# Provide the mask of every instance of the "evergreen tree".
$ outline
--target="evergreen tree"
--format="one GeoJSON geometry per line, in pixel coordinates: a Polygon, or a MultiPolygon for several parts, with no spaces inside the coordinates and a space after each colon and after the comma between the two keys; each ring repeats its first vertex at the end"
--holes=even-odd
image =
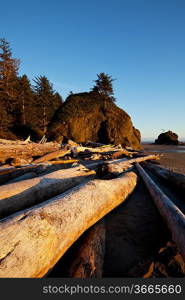
{"type": "Polygon", "coordinates": [[[34,107],[34,94],[32,90],[31,84],[27,76],[27,75],[24,74],[24,75],[18,78],[17,87],[18,97],[18,101],[17,99],[18,105],[19,115],[20,117],[18,121],[22,124],[24,125],[31,122],[33,119],[33,113],[35,112],[34,107]]]}
{"type": "Polygon", "coordinates": [[[45,135],[47,128],[47,126],[53,115],[54,114],[53,103],[55,95],[52,84],[49,81],[46,76],[39,76],[34,79],[35,84],[34,89],[37,100],[38,115],[39,127],[43,132],[45,135]]]}
{"type": "Polygon", "coordinates": [[[12,114],[8,112],[7,107],[6,99],[3,94],[2,96],[1,94],[0,99],[0,137],[10,139],[12,138],[10,131],[10,129],[12,126],[14,120],[12,114]]]}
{"type": "Polygon", "coordinates": [[[94,87],[92,89],[93,92],[99,93],[102,97],[102,99],[108,99],[114,102],[117,100],[113,97],[114,93],[112,83],[114,80],[112,77],[107,74],[103,73],[98,73],[100,74],[97,74],[98,79],[94,81],[96,83],[94,87]]]}
{"type": "Polygon", "coordinates": [[[12,58],[12,53],[8,42],[4,39],[0,39],[0,92],[5,94],[9,97],[15,97],[16,95],[16,91],[15,87],[17,80],[17,76],[19,65],[20,64],[19,60],[12,58]]]}
{"type": "Polygon", "coordinates": [[[47,76],[41,76],[34,78],[35,85],[32,89],[29,79],[26,75],[18,77],[19,60],[12,58],[12,52],[8,42],[4,39],[0,39],[0,136],[5,138],[10,137],[15,137],[14,133],[18,136],[25,135],[29,132],[34,134],[39,137],[46,133],[48,123],[49,123],[55,112],[61,105],[63,100],[59,93],[55,92],[52,85],[46,77],[47,76]]]}
{"type": "Polygon", "coordinates": [[[15,120],[17,100],[16,96],[17,96],[16,86],[17,82],[17,77],[19,62],[17,59],[12,58],[12,53],[8,42],[4,39],[0,39],[0,136],[6,138],[11,138],[12,134],[10,129],[12,126],[15,120]]]}

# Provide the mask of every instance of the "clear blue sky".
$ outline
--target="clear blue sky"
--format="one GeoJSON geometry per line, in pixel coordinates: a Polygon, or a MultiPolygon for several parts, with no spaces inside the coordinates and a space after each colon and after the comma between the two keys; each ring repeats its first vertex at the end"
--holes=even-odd
{"type": "Polygon", "coordinates": [[[65,99],[71,89],[74,92],[88,91],[92,86],[97,73],[104,72],[117,79],[114,83],[115,95],[117,99],[117,104],[131,115],[134,125],[141,130],[143,139],[156,138],[162,129],[175,131],[181,139],[185,139],[185,0],[54,0],[35,0],[29,1],[17,0],[1,1],[0,35],[9,41],[13,50],[14,57],[21,59],[20,74],[26,73],[31,79],[38,75],[46,75],[65,99]]]}

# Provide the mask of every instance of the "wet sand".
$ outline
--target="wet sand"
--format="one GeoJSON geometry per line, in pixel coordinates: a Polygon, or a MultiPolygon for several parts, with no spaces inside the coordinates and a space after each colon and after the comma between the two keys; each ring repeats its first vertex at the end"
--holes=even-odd
{"type": "Polygon", "coordinates": [[[185,148],[184,146],[164,145],[147,144],[143,144],[144,150],[150,154],[154,153],[155,150],[157,154],[158,153],[161,154],[160,164],[167,168],[179,173],[185,174],[185,148]]]}

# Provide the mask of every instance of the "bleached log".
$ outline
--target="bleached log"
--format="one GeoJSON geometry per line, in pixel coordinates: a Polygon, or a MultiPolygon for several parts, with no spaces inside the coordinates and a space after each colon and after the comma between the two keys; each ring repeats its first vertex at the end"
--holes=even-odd
{"type": "Polygon", "coordinates": [[[85,152],[86,151],[90,153],[92,152],[93,153],[113,153],[121,150],[119,149],[117,149],[109,147],[103,147],[95,148],[87,147],[79,146],[77,147],[73,147],[76,149],[77,153],[81,152],[85,152]]]}
{"type": "Polygon", "coordinates": [[[152,198],[160,213],[168,227],[171,232],[173,241],[175,242],[184,260],[185,260],[185,216],[181,211],[163,192],[151,178],[138,163],[136,163],[136,167],[144,182],[152,198]]]}
{"type": "Polygon", "coordinates": [[[79,159],[68,159],[70,160],[64,159],[66,160],[55,160],[49,161],[49,164],[69,164],[78,163],[79,161],[79,159]]]}
{"type": "Polygon", "coordinates": [[[84,234],[83,240],[81,241],[81,245],[76,254],[73,262],[68,271],[68,276],[74,278],[102,278],[105,249],[105,224],[104,219],[102,219],[88,230],[84,234]]]}
{"type": "Polygon", "coordinates": [[[41,202],[59,194],[74,186],[79,184],[85,180],[94,176],[95,172],[88,170],[82,166],[78,166],[78,167],[65,170],[60,170],[38,177],[17,182],[8,184],[1,186],[0,201],[0,219],[17,211],[31,206],[41,202]]]}
{"type": "Polygon", "coordinates": [[[15,159],[20,158],[25,159],[36,156],[41,156],[50,152],[58,150],[61,148],[59,144],[55,143],[48,143],[42,144],[31,143],[23,145],[15,144],[6,145],[4,144],[0,144],[0,161],[4,163],[6,161],[9,159],[15,159]]]}
{"type": "Polygon", "coordinates": [[[30,172],[35,172],[37,175],[38,176],[49,172],[53,172],[60,169],[65,169],[69,167],[70,165],[71,164],[77,162],[76,160],[72,161],[74,160],[68,161],[66,159],[65,163],[64,161],[58,161],[58,163],[52,162],[44,163],[36,165],[33,164],[16,167],[12,167],[0,170],[0,184],[4,184],[8,183],[12,180],[14,179],[30,172]]]}
{"type": "Polygon", "coordinates": [[[11,145],[23,145],[28,143],[29,141],[30,143],[30,139],[26,139],[25,141],[18,140],[14,140],[0,139],[0,144],[11,145]]]}
{"type": "Polygon", "coordinates": [[[33,163],[37,164],[40,163],[48,161],[54,159],[58,158],[63,157],[67,154],[69,154],[72,152],[69,150],[57,150],[59,151],[55,151],[47,154],[33,161],[33,163]]]}
{"type": "Polygon", "coordinates": [[[143,166],[150,170],[155,174],[164,180],[168,182],[169,185],[174,187],[176,188],[178,192],[184,193],[185,191],[185,175],[178,173],[172,171],[164,167],[158,165],[150,164],[152,163],[147,163],[143,166]]]}
{"type": "Polygon", "coordinates": [[[84,156],[87,155],[91,155],[94,153],[112,153],[119,150],[114,149],[104,148],[90,148],[78,146],[76,147],[71,147],[71,149],[69,150],[63,149],[56,151],[51,152],[33,161],[33,163],[37,164],[38,163],[49,161],[53,159],[59,158],[64,156],[68,154],[70,154],[75,151],[77,154],[80,153],[84,156]]]}
{"type": "Polygon", "coordinates": [[[121,203],[130,195],[136,186],[137,176],[135,173],[131,172],[112,180],[94,180],[76,187],[63,194],[58,196],[28,210],[20,212],[0,222],[0,277],[23,277],[43,277],[56,263],[73,243],[78,239],[81,234],[121,203]]]}
{"type": "Polygon", "coordinates": [[[145,156],[139,157],[131,159],[130,159],[127,161],[131,164],[137,162],[137,163],[142,162],[148,160],[158,160],[160,159],[160,155],[147,155],[145,156]]]}
{"type": "Polygon", "coordinates": [[[43,168],[42,166],[38,166],[30,165],[28,166],[27,166],[19,168],[8,168],[0,172],[0,184],[2,184],[6,183],[11,180],[15,178],[23,175],[30,172],[37,171],[35,172],[43,170],[43,168]]]}
{"type": "Polygon", "coordinates": [[[119,166],[119,164],[102,163],[102,164],[98,166],[97,173],[98,177],[101,178],[113,178],[118,176],[125,171],[131,168],[132,166],[132,164],[126,163],[120,165],[122,166],[119,166]]]}
{"type": "Polygon", "coordinates": [[[103,163],[98,166],[97,174],[101,177],[108,175],[115,176],[117,176],[123,172],[131,167],[133,163],[138,162],[140,162],[153,159],[158,159],[160,158],[156,155],[149,155],[145,156],[131,159],[125,159],[125,158],[113,161],[108,161],[103,163]]]}

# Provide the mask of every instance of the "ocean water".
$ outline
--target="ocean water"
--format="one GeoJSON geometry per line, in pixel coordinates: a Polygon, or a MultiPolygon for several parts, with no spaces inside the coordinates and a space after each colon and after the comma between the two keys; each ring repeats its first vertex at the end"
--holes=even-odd
{"type": "Polygon", "coordinates": [[[149,150],[150,152],[161,153],[185,153],[185,148],[183,149],[174,149],[170,150],[172,149],[164,150],[165,149],[161,150],[162,149],[158,150],[149,150]]]}
{"type": "Polygon", "coordinates": [[[166,153],[185,153],[185,146],[172,146],[170,150],[168,145],[168,148],[166,149],[159,149],[159,148],[148,150],[151,152],[166,153]]]}

